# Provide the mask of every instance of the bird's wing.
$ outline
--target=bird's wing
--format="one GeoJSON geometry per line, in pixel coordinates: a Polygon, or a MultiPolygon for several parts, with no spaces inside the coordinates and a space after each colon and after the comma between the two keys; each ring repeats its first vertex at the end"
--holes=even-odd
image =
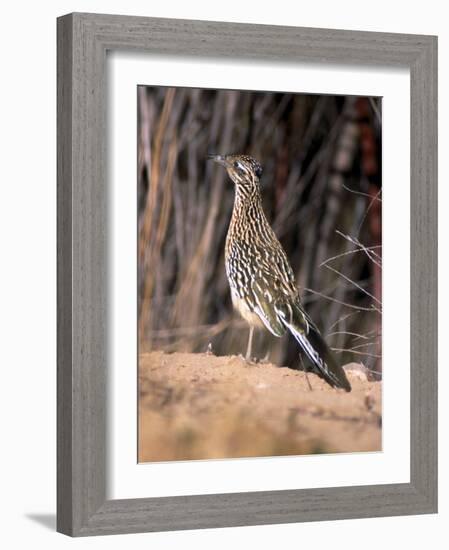
{"type": "Polygon", "coordinates": [[[279,337],[285,334],[286,330],[284,324],[282,323],[274,306],[273,293],[272,289],[262,280],[252,280],[251,287],[251,295],[253,307],[253,311],[257,314],[267,329],[274,335],[279,337]]]}
{"type": "Polygon", "coordinates": [[[268,330],[275,336],[282,336],[286,330],[274,307],[274,303],[280,295],[284,297],[297,296],[297,291],[293,273],[284,251],[274,242],[265,243],[249,242],[241,240],[235,240],[232,247],[227,251],[226,260],[226,270],[232,292],[236,299],[245,303],[249,310],[257,315],[268,330]]]}
{"type": "Polygon", "coordinates": [[[254,244],[252,250],[256,260],[251,262],[250,286],[251,290],[249,298],[253,305],[253,310],[260,318],[268,330],[276,336],[282,336],[285,332],[285,327],[276,305],[277,303],[299,299],[293,272],[284,252],[280,246],[270,247],[266,245],[259,247],[254,244]]]}

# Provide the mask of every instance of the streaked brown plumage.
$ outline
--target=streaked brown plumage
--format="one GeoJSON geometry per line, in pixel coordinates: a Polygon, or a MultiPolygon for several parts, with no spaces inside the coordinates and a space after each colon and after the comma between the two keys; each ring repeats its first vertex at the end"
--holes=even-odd
{"type": "Polygon", "coordinates": [[[262,171],[261,165],[254,158],[244,155],[212,155],[208,157],[224,166],[235,185],[235,201],[225,247],[225,263],[233,304],[250,326],[250,335],[248,344],[247,357],[250,357],[253,331],[256,326],[263,326],[275,336],[280,337],[290,331],[314,366],[316,372],[332,386],[350,391],[351,387],[342,367],[337,364],[332,354],[317,328],[302,307],[293,272],[286,255],[274,232],[267,221],[262,205],[259,182],[262,171]]]}

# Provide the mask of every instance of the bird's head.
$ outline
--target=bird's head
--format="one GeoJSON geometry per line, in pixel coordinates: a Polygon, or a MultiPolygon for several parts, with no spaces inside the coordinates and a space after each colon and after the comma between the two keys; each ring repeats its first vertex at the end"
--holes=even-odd
{"type": "Polygon", "coordinates": [[[239,192],[245,194],[251,194],[251,192],[259,189],[259,183],[262,173],[262,167],[258,161],[252,157],[247,155],[238,155],[233,154],[229,155],[208,155],[208,159],[212,160],[220,164],[226,168],[229,176],[235,184],[239,192]]]}

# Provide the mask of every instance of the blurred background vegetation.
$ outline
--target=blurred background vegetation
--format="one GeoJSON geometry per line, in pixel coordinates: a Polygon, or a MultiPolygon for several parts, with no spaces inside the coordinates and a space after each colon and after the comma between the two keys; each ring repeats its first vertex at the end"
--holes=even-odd
{"type": "MultiPolygon", "coordinates": [[[[362,362],[376,375],[381,369],[381,98],[215,90],[140,86],[138,92],[138,272],[139,348],[141,352],[152,350],[204,352],[210,346],[216,355],[244,354],[248,335],[247,324],[233,312],[224,266],[224,244],[233,206],[234,188],[225,171],[205,159],[208,153],[235,153],[248,154],[258,159],[264,167],[261,183],[264,209],[292,264],[304,305],[343,364],[353,361],[362,362]]],[[[270,350],[270,362],[299,367],[297,343],[287,336],[277,340],[265,331],[256,333],[253,351],[261,358],[270,350]]]]}

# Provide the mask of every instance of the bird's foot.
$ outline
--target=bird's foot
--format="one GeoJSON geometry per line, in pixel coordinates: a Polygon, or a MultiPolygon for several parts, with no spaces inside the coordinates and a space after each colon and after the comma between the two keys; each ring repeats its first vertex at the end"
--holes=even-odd
{"type": "Polygon", "coordinates": [[[261,358],[259,358],[255,357],[250,359],[250,361],[259,364],[266,364],[270,363],[268,355],[265,356],[261,358]]]}

